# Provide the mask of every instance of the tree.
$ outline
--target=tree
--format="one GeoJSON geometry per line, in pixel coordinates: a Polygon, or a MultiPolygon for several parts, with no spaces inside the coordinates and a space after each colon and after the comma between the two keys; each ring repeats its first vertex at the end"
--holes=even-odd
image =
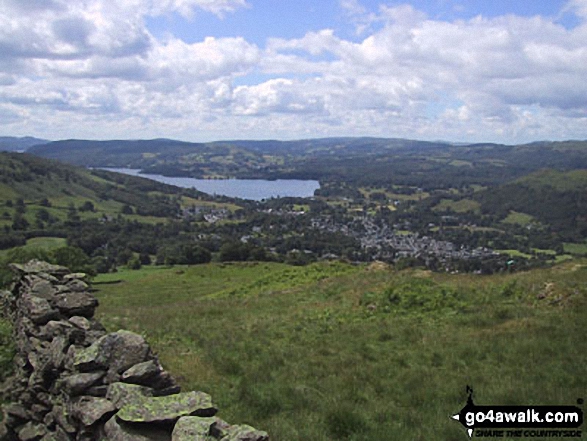
{"type": "Polygon", "coordinates": [[[23,214],[17,211],[14,212],[13,218],[12,229],[15,230],[25,230],[29,227],[29,222],[24,218],[23,214]]]}
{"type": "Polygon", "coordinates": [[[88,211],[91,212],[95,212],[95,208],[93,203],[90,201],[86,201],[80,206],[79,211],[84,212],[88,211]]]}
{"type": "Polygon", "coordinates": [[[65,266],[75,272],[85,272],[94,275],[95,271],[91,264],[91,260],[83,250],[77,247],[71,246],[66,246],[55,249],[51,252],[52,260],[56,264],[65,266]]]}

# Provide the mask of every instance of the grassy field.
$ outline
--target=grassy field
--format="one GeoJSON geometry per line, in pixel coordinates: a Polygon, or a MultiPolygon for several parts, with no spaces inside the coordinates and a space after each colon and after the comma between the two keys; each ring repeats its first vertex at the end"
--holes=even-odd
{"type": "Polygon", "coordinates": [[[445,211],[450,209],[456,213],[464,213],[469,211],[478,213],[480,210],[480,204],[472,199],[462,199],[458,201],[454,201],[449,199],[442,199],[439,204],[437,204],[432,210],[439,211],[445,211]]]}
{"type": "Polygon", "coordinates": [[[502,222],[512,224],[517,224],[522,226],[526,226],[530,224],[534,220],[533,216],[523,213],[512,211],[502,222]]]}
{"type": "MultiPolygon", "coordinates": [[[[61,247],[66,246],[66,239],[62,238],[54,237],[39,237],[37,238],[28,239],[24,248],[29,249],[37,249],[50,250],[61,247]]],[[[11,250],[9,249],[7,250],[0,250],[0,258],[2,258],[11,250]]]]}
{"type": "Polygon", "coordinates": [[[474,386],[477,404],[574,404],[587,391],[587,340],[583,337],[587,319],[587,261],[574,260],[554,267],[525,273],[484,276],[436,274],[419,270],[397,272],[383,264],[364,266],[324,263],[299,268],[272,263],[224,264],[169,268],[153,267],[98,276],[95,286],[100,301],[99,318],[111,330],[126,328],[145,334],[165,365],[186,387],[211,392],[225,420],[248,423],[268,431],[275,441],[316,440],[466,440],[462,426],[448,418],[466,403],[465,385],[474,386]]]}
{"type": "Polygon", "coordinates": [[[566,253],[577,254],[587,255],[587,243],[582,244],[570,243],[565,243],[564,246],[564,250],[566,253]]]}

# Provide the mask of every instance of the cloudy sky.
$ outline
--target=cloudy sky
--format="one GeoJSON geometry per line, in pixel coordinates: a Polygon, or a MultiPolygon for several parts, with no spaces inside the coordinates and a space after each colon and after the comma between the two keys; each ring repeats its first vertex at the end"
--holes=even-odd
{"type": "Polygon", "coordinates": [[[166,137],[192,141],[228,139],[293,139],[333,136],[377,136],[437,140],[516,143],[544,139],[587,139],[587,0],[319,0],[0,0],[0,135],[98,139],[166,137]]]}

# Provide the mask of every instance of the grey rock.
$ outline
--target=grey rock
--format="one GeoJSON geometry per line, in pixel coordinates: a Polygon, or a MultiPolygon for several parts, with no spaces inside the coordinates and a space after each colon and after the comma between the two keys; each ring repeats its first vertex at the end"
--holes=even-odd
{"type": "Polygon", "coordinates": [[[49,351],[49,359],[52,366],[56,369],[61,369],[64,363],[65,357],[65,351],[68,347],[69,342],[65,337],[56,337],[51,341],[49,351]]]}
{"type": "Polygon", "coordinates": [[[12,403],[3,405],[4,421],[8,426],[12,427],[16,427],[25,423],[30,419],[30,415],[23,406],[15,403],[12,403]]]}
{"type": "Polygon", "coordinates": [[[87,274],[82,272],[77,272],[79,273],[73,273],[67,274],[61,279],[65,282],[67,282],[73,280],[81,280],[86,281],[88,276],[87,274]]]}
{"type": "Polygon", "coordinates": [[[89,285],[83,281],[78,279],[75,279],[68,281],[65,286],[71,291],[74,292],[81,292],[86,291],[89,289],[89,285]]]}
{"type": "Polygon", "coordinates": [[[150,351],[149,347],[142,336],[126,330],[121,330],[116,332],[108,334],[100,338],[89,347],[78,352],[74,358],[74,367],[80,371],[85,371],[94,370],[98,368],[108,368],[108,370],[117,373],[121,373],[138,363],[145,361],[150,351]]]}
{"type": "Polygon", "coordinates": [[[97,397],[105,397],[107,393],[108,387],[108,385],[99,385],[88,388],[85,392],[86,395],[97,397]]]}
{"type": "Polygon", "coordinates": [[[214,439],[210,435],[210,428],[215,422],[215,418],[205,418],[193,416],[188,416],[186,417],[181,417],[175,425],[172,434],[172,441],[206,441],[214,439]]]}
{"type": "Polygon", "coordinates": [[[115,415],[109,420],[107,421],[104,427],[105,434],[108,441],[171,441],[171,436],[169,431],[162,428],[151,425],[140,425],[122,422],[115,415]]]}
{"type": "Polygon", "coordinates": [[[25,313],[30,320],[37,325],[41,325],[45,324],[51,320],[59,319],[59,312],[53,309],[47,300],[39,297],[33,296],[29,294],[24,294],[20,300],[25,313]]]}
{"type": "Polygon", "coordinates": [[[225,441],[269,441],[269,437],[267,433],[263,431],[259,431],[250,426],[246,425],[234,425],[229,428],[227,434],[220,440],[225,441]]]}
{"type": "Polygon", "coordinates": [[[171,422],[176,420],[183,416],[198,416],[207,417],[214,416],[217,410],[213,404],[210,395],[203,392],[197,392],[193,391],[179,394],[161,397],[143,398],[137,402],[128,404],[122,407],[116,416],[123,421],[140,423],[155,422],[171,422]]]}
{"type": "Polygon", "coordinates": [[[231,425],[225,421],[217,417],[216,416],[214,424],[210,428],[210,433],[214,438],[219,439],[223,438],[224,436],[228,435],[231,425]]]}
{"type": "Polygon", "coordinates": [[[148,385],[150,380],[157,376],[162,370],[161,366],[153,360],[150,360],[145,362],[137,364],[122,373],[121,378],[122,381],[125,382],[144,385],[148,385]]]}
{"type": "Polygon", "coordinates": [[[98,300],[92,295],[86,292],[71,292],[57,295],[55,303],[56,307],[60,310],[60,312],[68,316],[77,316],[92,317],[95,309],[98,305],[98,300]]]}
{"type": "Polygon", "coordinates": [[[69,318],[69,322],[75,326],[85,331],[89,331],[92,327],[92,323],[86,318],[81,316],[73,316],[69,318]]]}
{"type": "Polygon", "coordinates": [[[83,394],[86,390],[95,385],[100,380],[104,377],[105,373],[104,371],[97,371],[99,372],[85,373],[76,374],[66,377],[63,381],[63,387],[66,392],[70,395],[75,396],[83,394]]]}
{"type": "Polygon", "coordinates": [[[51,320],[45,325],[40,328],[39,338],[46,340],[50,340],[57,336],[62,336],[67,335],[73,329],[73,325],[65,321],[61,321],[51,320]]]}
{"type": "Polygon", "coordinates": [[[80,421],[85,426],[90,426],[101,420],[106,419],[115,413],[116,409],[112,403],[105,398],[101,398],[86,396],[82,396],[73,399],[71,402],[71,413],[72,417],[80,421]]]}
{"type": "Polygon", "coordinates": [[[47,432],[47,430],[42,424],[30,422],[16,429],[18,436],[21,441],[33,441],[41,439],[47,432]]]}
{"type": "Polygon", "coordinates": [[[7,427],[4,423],[0,423],[0,440],[5,441],[18,441],[18,437],[14,431],[11,427],[7,427]]]}
{"type": "Polygon", "coordinates": [[[31,294],[37,297],[43,298],[49,301],[53,299],[57,291],[54,286],[50,281],[42,279],[37,279],[32,285],[30,290],[31,294]]]}
{"type": "Polygon", "coordinates": [[[58,426],[63,429],[66,433],[72,434],[76,432],[76,428],[71,421],[69,412],[62,406],[58,405],[53,407],[52,413],[53,417],[58,426]]]}
{"type": "Polygon", "coordinates": [[[144,398],[153,396],[153,390],[147,387],[138,385],[116,382],[109,385],[106,398],[112,402],[117,409],[119,409],[126,405],[129,405],[139,403],[144,398]]]}
{"type": "Polygon", "coordinates": [[[49,263],[34,259],[25,264],[10,264],[9,268],[18,275],[29,274],[36,274],[45,273],[52,276],[60,277],[71,272],[67,268],[62,266],[49,264],[49,263]]]}

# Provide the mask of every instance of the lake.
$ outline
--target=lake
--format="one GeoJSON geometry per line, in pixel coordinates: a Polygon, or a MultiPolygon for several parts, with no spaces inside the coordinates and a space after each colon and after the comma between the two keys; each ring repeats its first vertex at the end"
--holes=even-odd
{"type": "Polygon", "coordinates": [[[141,174],[139,169],[117,168],[100,168],[106,170],[151,179],[160,182],[184,188],[194,188],[202,192],[212,195],[221,195],[231,197],[260,201],[260,200],[281,197],[313,197],[315,190],[320,188],[319,182],[314,180],[276,180],[230,179],[212,180],[183,177],[171,177],[155,174],[141,174]]]}

